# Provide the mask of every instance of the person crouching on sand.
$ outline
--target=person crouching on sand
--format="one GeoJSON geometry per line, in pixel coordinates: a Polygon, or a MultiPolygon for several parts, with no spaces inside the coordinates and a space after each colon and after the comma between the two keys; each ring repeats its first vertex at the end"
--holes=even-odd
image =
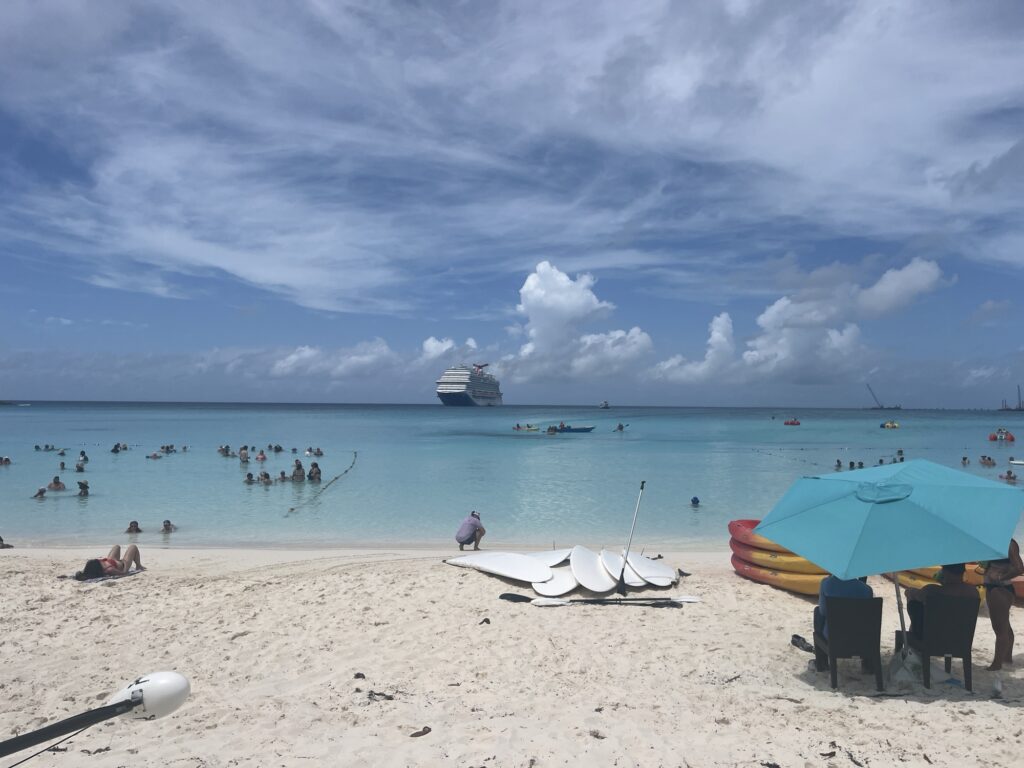
{"type": "Polygon", "coordinates": [[[480,520],[480,516],[478,512],[472,511],[468,517],[462,522],[456,534],[455,539],[459,545],[459,549],[463,550],[465,545],[472,543],[474,550],[480,550],[479,544],[486,532],[480,520]]]}
{"type": "Polygon", "coordinates": [[[126,549],[122,559],[120,545],[114,545],[110,551],[107,557],[87,560],[82,571],[76,572],[74,578],[79,581],[109,576],[126,575],[134,567],[138,570],[145,570],[141,563],[140,553],[137,545],[131,544],[126,549]]]}

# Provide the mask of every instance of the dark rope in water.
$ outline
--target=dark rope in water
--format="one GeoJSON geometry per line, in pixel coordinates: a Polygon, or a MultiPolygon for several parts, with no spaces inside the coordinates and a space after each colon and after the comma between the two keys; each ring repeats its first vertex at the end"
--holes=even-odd
{"type": "Polygon", "coordinates": [[[316,500],[332,485],[337,481],[346,475],[354,468],[357,460],[358,452],[353,450],[353,458],[351,463],[347,469],[334,477],[325,484],[312,496],[308,499],[304,500],[295,506],[290,508],[285,514],[286,516],[294,512],[299,508],[308,504],[316,500]]]}

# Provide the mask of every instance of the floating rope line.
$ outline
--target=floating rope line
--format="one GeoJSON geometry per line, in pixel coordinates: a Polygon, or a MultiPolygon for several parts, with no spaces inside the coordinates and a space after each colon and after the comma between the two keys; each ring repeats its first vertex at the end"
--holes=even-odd
{"type": "Polygon", "coordinates": [[[288,516],[299,508],[308,504],[316,500],[332,485],[346,475],[354,468],[357,460],[358,452],[353,450],[353,458],[349,467],[342,472],[331,479],[325,484],[312,496],[308,499],[304,500],[295,506],[288,509],[284,516],[288,516]]]}

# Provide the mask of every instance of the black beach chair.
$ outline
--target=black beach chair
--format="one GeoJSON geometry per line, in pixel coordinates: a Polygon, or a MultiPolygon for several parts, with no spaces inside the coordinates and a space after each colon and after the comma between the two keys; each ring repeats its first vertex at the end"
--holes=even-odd
{"type": "Polygon", "coordinates": [[[880,654],[880,639],[883,598],[852,598],[826,597],[827,611],[826,620],[828,639],[818,632],[814,632],[815,663],[817,671],[829,670],[832,688],[837,689],[837,659],[859,657],[865,670],[874,672],[878,692],[883,690],[882,669],[880,654]]]}
{"type": "MultiPolygon", "coordinates": [[[[980,604],[978,598],[937,594],[929,594],[924,610],[921,636],[907,632],[908,646],[914,649],[922,656],[923,682],[925,687],[930,689],[930,657],[935,656],[945,656],[945,672],[950,672],[952,657],[962,659],[964,667],[964,688],[972,692],[972,669],[971,654],[980,604]]],[[[896,651],[903,647],[901,633],[897,633],[896,651]]]]}

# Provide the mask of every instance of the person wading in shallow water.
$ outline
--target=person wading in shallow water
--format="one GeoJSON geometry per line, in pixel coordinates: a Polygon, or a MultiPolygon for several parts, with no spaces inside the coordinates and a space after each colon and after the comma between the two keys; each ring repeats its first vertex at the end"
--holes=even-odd
{"type": "Polygon", "coordinates": [[[480,520],[480,516],[478,512],[472,511],[470,515],[462,522],[456,534],[455,538],[459,545],[459,549],[463,550],[465,545],[472,543],[474,550],[480,550],[479,544],[486,532],[480,520]]]}

